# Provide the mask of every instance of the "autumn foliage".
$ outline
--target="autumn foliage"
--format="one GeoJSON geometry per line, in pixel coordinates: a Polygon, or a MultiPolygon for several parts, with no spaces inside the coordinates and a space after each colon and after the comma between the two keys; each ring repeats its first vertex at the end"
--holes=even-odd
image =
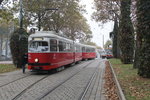
{"type": "Polygon", "coordinates": [[[108,61],[106,61],[105,65],[106,63],[105,75],[104,80],[105,78],[105,85],[104,83],[105,91],[105,95],[107,100],[119,100],[119,98],[117,92],[118,91],[116,87],[116,85],[113,79],[113,75],[111,70],[110,65],[108,61]]]}
{"type": "Polygon", "coordinates": [[[148,0],[138,0],[137,3],[137,18],[138,22],[137,27],[137,35],[140,36],[141,36],[142,44],[141,42],[140,55],[137,57],[140,57],[139,63],[139,67],[137,68],[139,68],[138,73],[140,76],[150,78],[150,9],[149,11],[150,7],[150,1],[148,0]]]}
{"type": "Polygon", "coordinates": [[[22,57],[24,53],[27,53],[28,49],[28,35],[26,31],[27,30],[22,29],[24,28],[20,28],[18,29],[11,35],[10,42],[10,47],[13,60],[14,65],[19,68],[20,67],[21,67],[23,60],[22,62],[22,57]]]}

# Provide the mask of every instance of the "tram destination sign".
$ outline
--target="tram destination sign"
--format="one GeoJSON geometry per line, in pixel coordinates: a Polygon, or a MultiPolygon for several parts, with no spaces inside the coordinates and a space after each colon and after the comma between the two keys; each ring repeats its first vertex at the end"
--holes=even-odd
{"type": "Polygon", "coordinates": [[[43,38],[41,37],[36,37],[32,38],[32,40],[43,40],[43,38]]]}

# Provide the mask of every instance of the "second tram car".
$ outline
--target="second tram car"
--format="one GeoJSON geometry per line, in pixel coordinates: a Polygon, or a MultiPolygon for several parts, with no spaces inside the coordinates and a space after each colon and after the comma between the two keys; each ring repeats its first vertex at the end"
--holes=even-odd
{"type": "Polygon", "coordinates": [[[96,50],[95,52],[96,48],[94,46],[84,45],[82,47],[82,59],[85,60],[92,59],[96,58],[96,50]]]}
{"type": "Polygon", "coordinates": [[[53,31],[39,31],[34,34],[30,35],[28,41],[29,42],[28,49],[28,69],[31,70],[49,70],[61,67],[62,66],[63,66],[74,63],[86,58],[88,59],[90,58],[94,58],[96,54],[93,47],[92,46],[82,45],[80,43],[76,43],[69,39],[68,39],[55,35],[56,33],[53,31]],[[84,47],[86,52],[84,52],[83,53],[84,47]],[[86,57],[85,55],[86,53],[86,57]]]}

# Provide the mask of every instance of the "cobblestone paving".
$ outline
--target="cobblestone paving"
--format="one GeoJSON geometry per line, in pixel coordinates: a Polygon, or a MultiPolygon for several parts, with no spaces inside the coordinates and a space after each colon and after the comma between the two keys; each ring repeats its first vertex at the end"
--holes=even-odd
{"type": "Polygon", "coordinates": [[[29,86],[34,83],[40,79],[41,79],[46,75],[37,76],[39,75],[32,75],[34,76],[30,76],[16,81],[5,86],[1,87],[0,88],[0,100],[10,100],[15,96],[25,89],[29,86]]]}
{"type": "MultiPolygon", "coordinates": [[[[42,100],[78,100],[85,89],[86,86],[91,77],[95,71],[95,68],[101,63],[97,71],[98,72],[91,85],[86,95],[85,96],[84,100],[100,100],[101,97],[102,98],[103,98],[102,89],[103,82],[102,77],[104,69],[104,64],[101,59],[97,59],[99,60],[94,60],[82,62],[82,63],[66,69],[60,72],[50,75],[44,79],[40,81],[34,85],[30,88],[25,91],[17,98],[14,100],[40,100],[42,96],[44,96],[46,97],[42,98],[42,100]],[[66,82],[60,85],[59,84],[61,83],[68,78],[76,73],[84,67],[85,65],[87,66],[88,65],[89,66],[78,73],[78,74],[74,76],[66,82]],[[52,92],[51,90],[58,85],[60,86],[56,88],[52,92]],[[51,91],[50,93],[48,94],[45,93],[49,92],[47,91],[51,91]],[[92,64],[89,63],[93,62],[92,63],[92,64]]],[[[0,100],[11,100],[17,95],[34,83],[46,76],[47,75],[39,75],[28,72],[25,75],[20,72],[22,71],[17,71],[13,72],[4,74],[0,74],[0,100]],[[1,86],[3,85],[19,78],[20,78],[23,77],[25,78],[20,79],[9,84],[5,86],[1,86]]],[[[105,100],[103,99],[101,99],[101,100],[105,100]]]]}
{"type": "Polygon", "coordinates": [[[27,91],[19,98],[17,99],[20,100],[27,100],[27,98],[33,100],[37,99],[45,93],[50,90],[54,88],[53,87],[57,86],[59,84],[68,78],[72,75],[77,72],[86,65],[94,61],[89,61],[91,62],[86,62],[82,64],[76,65],[78,66],[74,66],[72,67],[67,69],[55,74],[49,76],[49,77],[33,86],[32,88],[27,91]]]}
{"type": "Polygon", "coordinates": [[[7,84],[13,81],[30,75],[32,74],[28,71],[26,71],[26,74],[22,74],[22,70],[18,70],[20,71],[15,71],[6,73],[0,74],[0,87],[4,85],[5,84],[7,84]]]}
{"type": "MultiPolygon", "coordinates": [[[[79,97],[80,99],[81,95],[83,92],[86,86],[86,85],[89,81],[91,77],[95,71],[95,68],[99,65],[99,61],[98,61],[94,63],[90,66],[81,72],[77,75],[75,76],[67,82],[63,84],[58,88],[54,91],[44,98],[41,100],[80,100],[79,97]]],[[[96,93],[93,95],[96,96],[96,93]]],[[[90,100],[94,100],[96,99],[92,99],[90,100]]]]}
{"type": "Polygon", "coordinates": [[[105,63],[103,62],[101,62],[99,69],[99,70],[96,77],[94,79],[86,95],[83,100],[105,100],[104,94],[104,90],[103,86],[104,82],[103,78],[105,67],[105,63]]]}

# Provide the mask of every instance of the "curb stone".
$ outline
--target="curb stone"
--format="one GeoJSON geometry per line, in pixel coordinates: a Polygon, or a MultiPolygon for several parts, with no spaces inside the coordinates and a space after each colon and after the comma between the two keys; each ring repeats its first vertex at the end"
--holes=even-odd
{"type": "Polygon", "coordinates": [[[111,61],[108,61],[110,65],[111,70],[113,75],[113,79],[115,83],[118,90],[117,95],[118,93],[119,99],[120,100],[126,100],[126,99],[120,85],[117,79],[116,75],[112,66],[110,62],[111,61]]]}

